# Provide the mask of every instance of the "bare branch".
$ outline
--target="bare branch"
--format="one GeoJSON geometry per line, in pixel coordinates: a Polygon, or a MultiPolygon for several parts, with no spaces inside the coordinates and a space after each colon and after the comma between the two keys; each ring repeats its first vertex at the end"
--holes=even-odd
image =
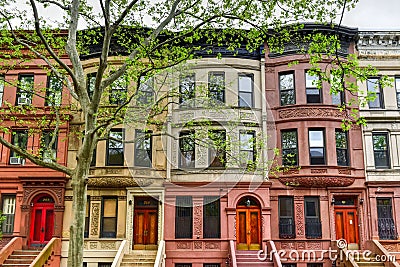
{"type": "Polygon", "coordinates": [[[36,0],[40,3],[44,4],[46,3],[53,4],[59,7],[64,10],[68,11],[69,10],[68,6],[63,5],[59,2],[58,1],[46,0],[36,0]]]}

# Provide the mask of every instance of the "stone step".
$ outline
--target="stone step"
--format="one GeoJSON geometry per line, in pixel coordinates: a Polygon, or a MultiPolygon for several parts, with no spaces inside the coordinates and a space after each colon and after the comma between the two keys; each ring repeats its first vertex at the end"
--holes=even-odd
{"type": "Polygon", "coordinates": [[[29,264],[34,260],[28,259],[8,259],[10,258],[6,259],[4,263],[9,264],[29,264]]]}
{"type": "Polygon", "coordinates": [[[15,255],[35,255],[35,256],[39,255],[40,251],[41,250],[14,250],[12,254],[15,255]]]}
{"type": "Polygon", "coordinates": [[[154,263],[150,264],[138,264],[140,263],[134,264],[130,264],[132,263],[127,264],[121,263],[120,267],[131,267],[135,266],[140,267],[154,267],[154,263]]]}
{"type": "Polygon", "coordinates": [[[267,267],[274,267],[274,266],[273,262],[263,262],[259,261],[261,262],[243,262],[237,263],[237,267],[262,267],[260,266],[267,267]]]}
{"type": "Polygon", "coordinates": [[[38,256],[36,255],[18,255],[12,254],[7,258],[10,259],[25,259],[29,260],[28,259],[32,261],[38,256]]]}
{"type": "Polygon", "coordinates": [[[358,261],[357,264],[359,267],[363,266],[367,266],[372,267],[372,266],[376,267],[383,266],[381,267],[385,266],[383,262],[369,261],[358,261]]]}
{"type": "Polygon", "coordinates": [[[8,264],[4,263],[3,265],[2,263],[2,267],[23,267],[30,266],[30,264],[8,264]]]}

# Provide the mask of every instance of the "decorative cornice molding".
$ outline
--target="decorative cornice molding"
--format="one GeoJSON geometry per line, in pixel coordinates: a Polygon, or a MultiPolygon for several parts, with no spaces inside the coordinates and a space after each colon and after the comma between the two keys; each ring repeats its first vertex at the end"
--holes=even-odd
{"type": "Polygon", "coordinates": [[[288,186],[297,187],[317,188],[336,187],[344,187],[349,186],[354,183],[355,179],[354,177],[333,177],[329,176],[325,177],[311,177],[303,176],[301,177],[280,177],[278,178],[281,183],[288,186]]]}

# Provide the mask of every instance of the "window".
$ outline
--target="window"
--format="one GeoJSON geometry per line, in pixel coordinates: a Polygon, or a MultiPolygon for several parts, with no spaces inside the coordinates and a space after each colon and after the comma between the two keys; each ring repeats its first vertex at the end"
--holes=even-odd
{"type": "Polygon", "coordinates": [[[59,106],[61,103],[62,95],[63,81],[59,78],[54,75],[52,75],[48,77],[47,85],[45,102],[45,106],[59,106]]]}
{"type": "Polygon", "coordinates": [[[98,267],[111,267],[112,265],[112,263],[106,263],[102,262],[104,263],[99,262],[98,265],[98,267]]]}
{"type": "Polygon", "coordinates": [[[341,92],[333,93],[332,94],[332,104],[337,105],[343,105],[345,101],[344,99],[344,95],[345,95],[343,91],[339,91],[341,92]]]}
{"type": "Polygon", "coordinates": [[[223,102],[225,102],[225,74],[223,73],[210,72],[208,76],[208,80],[209,96],[210,100],[216,103],[223,102]]]}
{"type": "Polygon", "coordinates": [[[175,238],[192,238],[192,212],[193,208],[192,201],[192,197],[190,196],[177,196],[176,199],[175,222],[175,238]]]}
{"type": "Polygon", "coordinates": [[[19,81],[17,93],[17,101],[16,105],[30,105],[32,101],[32,97],[34,88],[34,76],[35,75],[31,74],[24,75],[19,75],[19,81]]]}
{"type": "Polygon", "coordinates": [[[321,238],[322,236],[322,232],[320,216],[319,199],[318,197],[304,197],[305,222],[306,238],[321,238]]]}
{"type": "Polygon", "coordinates": [[[138,104],[147,105],[153,103],[154,99],[154,79],[151,77],[146,80],[146,77],[141,77],[140,80],[140,85],[138,89],[137,100],[140,103],[138,104]]]}
{"type": "Polygon", "coordinates": [[[307,103],[322,103],[322,88],[320,88],[320,84],[319,77],[315,75],[310,75],[307,71],[306,74],[306,91],[307,103]]]}
{"type": "Polygon", "coordinates": [[[203,264],[203,267],[220,267],[220,264],[218,263],[207,263],[203,264]]]}
{"type": "Polygon", "coordinates": [[[87,267],[87,262],[83,262],[83,267],[87,267]]]}
{"type": "Polygon", "coordinates": [[[336,129],[335,131],[336,143],[337,166],[349,166],[349,159],[348,146],[348,142],[347,133],[345,132],[340,129],[336,129]]]}
{"type": "Polygon", "coordinates": [[[283,197],[279,197],[278,199],[279,211],[279,237],[282,238],[295,238],[295,229],[294,216],[294,212],[293,205],[294,207],[293,197],[289,197],[285,196],[283,197]]]}
{"type": "Polygon", "coordinates": [[[377,203],[378,223],[378,228],[379,238],[383,240],[397,240],[397,233],[395,224],[393,218],[392,203],[392,199],[390,198],[378,198],[376,199],[377,203]]]}
{"type": "Polygon", "coordinates": [[[5,234],[12,234],[14,229],[14,221],[15,213],[16,201],[16,197],[13,195],[4,195],[2,199],[2,214],[5,218],[5,219],[2,223],[2,233],[5,234]]]}
{"type": "Polygon", "coordinates": [[[134,158],[135,166],[147,167],[151,167],[152,165],[152,132],[148,131],[136,130],[135,135],[135,156],[134,158]]]}
{"type": "Polygon", "coordinates": [[[204,205],[203,210],[203,237],[206,238],[220,238],[220,200],[218,197],[210,196],[205,196],[203,201],[204,205]]]}
{"type": "Polygon", "coordinates": [[[374,100],[370,101],[369,102],[369,108],[384,108],[383,99],[382,89],[379,82],[379,78],[369,78],[367,81],[367,88],[368,94],[376,95],[376,97],[374,100]]]}
{"type": "Polygon", "coordinates": [[[191,74],[180,78],[179,93],[179,103],[181,104],[185,104],[188,100],[196,98],[195,97],[195,74],[191,74]]]}
{"type": "Polygon", "coordinates": [[[389,157],[388,141],[388,137],[387,133],[373,133],[372,137],[373,139],[373,147],[374,153],[375,167],[378,168],[390,168],[389,157]]]}
{"type": "Polygon", "coordinates": [[[211,144],[209,150],[209,160],[210,164],[209,167],[217,167],[215,168],[221,167],[225,167],[226,163],[226,132],[223,130],[215,130],[213,131],[209,131],[209,139],[211,140],[211,144]]]}
{"type": "Polygon", "coordinates": [[[298,164],[298,159],[297,130],[283,130],[285,131],[281,131],[281,136],[282,158],[282,165],[285,166],[297,166],[298,164]]]}
{"type": "Polygon", "coordinates": [[[318,130],[314,129],[316,130],[309,130],[309,143],[310,161],[310,165],[321,165],[325,164],[325,158],[324,137],[324,131],[322,130],[318,130]]]}
{"type": "Polygon", "coordinates": [[[101,222],[101,228],[100,237],[112,238],[116,238],[117,224],[117,209],[118,205],[116,197],[103,197],[102,200],[101,222]]]}
{"type": "Polygon", "coordinates": [[[238,92],[239,94],[239,107],[253,107],[253,75],[251,74],[242,74],[240,75],[239,76],[239,82],[238,80],[239,86],[238,92]]]}
{"type": "Polygon", "coordinates": [[[295,88],[294,77],[294,73],[282,73],[284,74],[279,74],[279,82],[280,96],[281,106],[289,105],[291,104],[295,104],[295,88]]]}
{"type": "Polygon", "coordinates": [[[179,142],[180,154],[179,167],[184,168],[194,168],[195,166],[195,148],[194,133],[192,132],[181,132],[180,135],[179,142]]]}
{"type": "Polygon", "coordinates": [[[123,141],[123,130],[121,129],[112,129],[110,132],[108,141],[107,142],[107,165],[110,166],[123,166],[124,164],[124,145],[122,139],[123,141]]]}
{"type": "Polygon", "coordinates": [[[85,219],[84,236],[85,238],[89,237],[89,233],[90,219],[90,196],[87,196],[87,199],[85,213],[85,219]]]}
{"type": "Polygon", "coordinates": [[[282,263],[282,267],[295,267],[298,265],[295,263],[282,263]]]}
{"type": "Polygon", "coordinates": [[[48,162],[56,161],[57,145],[58,139],[57,135],[55,135],[53,131],[44,131],[42,132],[41,141],[41,152],[43,160],[43,161],[48,162]],[[54,139],[53,141],[53,137],[54,135],[54,139]],[[51,148],[50,146],[51,143],[51,148]]]}
{"type": "Polygon", "coordinates": [[[95,88],[96,73],[90,73],[88,74],[87,75],[87,90],[89,98],[89,99],[93,99],[92,98],[95,88]]]}
{"type": "Polygon", "coordinates": [[[190,263],[177,263],[176,262],[175,267],[192,267],[192,264],[190,263]]]}
{"type": "Polygon", "coordinates": [[[240,149],[239,154],[240,166],[243,167],[255,167],[256,154],[255,151],[255,132],[253,131],[240,131],[239,134],[240,149]]]}
{"type": "Polygon", "coordinates": [[[396,92],[397,102],[397,106],[400,110],[400,77],[395,77],[395,84],[396,92]]]}
{"type": "MultiPolygon", "coordinates": [[[[13,131],[12,134],[12,141],[11,139],[12,144],[17,146],[21,148],[22,149],[26,149],[27,147],[28,134],[27,131],[23,130],[19,130],[21,131],[13,131]]],[[[15,152],[11,150],[10,151],[10,164],[22,164],[24,160],[15,152]]]]}
{"type": "Polygon", "coordinates": [[[331,91],[330,91],[332,99],[332,104],[337,106],[342,105],[345,103],[345,94],[342,87],[342,77],[338,76],[338,75],[335,70],[334,72],[332,69],[333,72],[330,77],[331,91]]]}
{"type": "Polygon", "coordinates": [[[125,76],[120,76],[119,78],[114,81],[110,87],[109,103],[112,105],[121,105],[125,103],[127,99],[127,89],[128,83],[125,76]]]}
{"type": "Polygon", "coordinates": [[[5,81],[5,79],[4,75],[0,74],[0,106],[2,106],[4,91],[5,81]]]}

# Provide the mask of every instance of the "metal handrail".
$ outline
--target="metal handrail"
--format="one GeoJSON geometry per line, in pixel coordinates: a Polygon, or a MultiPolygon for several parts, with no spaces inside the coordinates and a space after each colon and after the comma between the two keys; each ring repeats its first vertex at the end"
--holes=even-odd
{"type": "Polygon", "coordinates": [[[165,266],[165,241],[163,240],[161,240],[159,244],[157,253],[156,258],[154,265],[154,267],[161,267],[165,266]]]}
{"type": "Polygon", "coordinates": [[[125,254],[127,245],[127,240],[123,240],[121,243],[112,263],[111,267],[119,267],[125,254]]]}

